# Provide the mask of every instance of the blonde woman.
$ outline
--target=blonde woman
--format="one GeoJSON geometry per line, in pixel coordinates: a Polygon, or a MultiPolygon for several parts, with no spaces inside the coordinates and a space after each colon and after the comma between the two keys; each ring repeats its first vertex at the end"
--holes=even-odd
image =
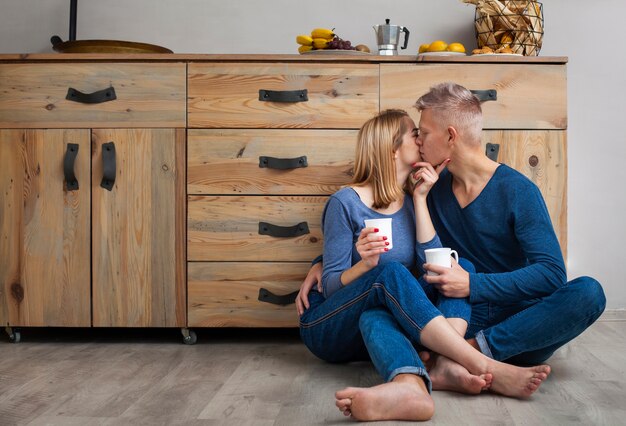
{"type": "Polygon", "coordinates": [[[313,289],[308,295],[308,309],[301,308],[302,300],[298,298],[301,337],[313,354],[328,362],[345,362],[370,359],[386,383],[369,388],[346,388],[336,393],[336,406],[345,414],[361,420],[428,420],[434,413],[430,379],[417,351],[424,347],[454,360],[469,371],[473,385],[479,389],[490,387],[494,392],[521,398],[530,396],[548,376],[550,370],[548,366],[520,368],[494,361],[476,350],[462,338],[469,319],[469,306],[466,299],[444,298],[423,281],[418,281],[411,271],[423,263],[423,250],[440,245],[428,213],[426,197],[446,163],[435,169],[429,164],[420,162],[415,124],[405,111],[387,110],[367,121],[358,134],[353,183],[331,196],[324,210],[322,221],[325,243],[321,293],[313,289]],[[364,227],[363,219],[392,217],[393,250],[389,250],[386,237],[375,235],[376,229],[364,227]],[[417,185],[411,185],[411,174],[417,185]]]}

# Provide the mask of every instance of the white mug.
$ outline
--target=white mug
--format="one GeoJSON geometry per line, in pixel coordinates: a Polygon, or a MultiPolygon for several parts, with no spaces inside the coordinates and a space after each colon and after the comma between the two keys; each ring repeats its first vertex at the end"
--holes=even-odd
{"type": "Polygon", "coordinates": [[[378,236],[386,236],[387,238],[388,246],[385,247],[389,250],[393,248],[392,235],[392,218],[383,218],[379,219],[364,219],[365,227],[370,228],[378,228],[379,232],[372,234],[378,236]]]}
{"type": "MultiPolygon", "coordinates": [[[[451,268],[451,255],[458,263],[458,254],[456,251],[449,248],[436,248],[425,250],[425,255],[427,263],[441,266],[451,268]]],[[[439,274],[428,270],[426,274],[435,276],[439,274]]]]}

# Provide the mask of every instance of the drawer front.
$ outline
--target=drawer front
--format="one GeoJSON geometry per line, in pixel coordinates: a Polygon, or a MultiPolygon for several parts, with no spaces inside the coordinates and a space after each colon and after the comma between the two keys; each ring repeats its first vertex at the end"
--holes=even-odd
{"type": "Polygon", "coordinates": [[[353,130],[254,130],[189,130],[188,135],[188,194],[292,194],[329,195],[351,181],[353,170],[353,163],[357,131],[353,130]]]}
{"type": "Polygon", "coordinates": [[[272,63],[202,64],[192,62],[189,66],[188,97],[188,118],[190,127],[219,128],[318,128],[357,129],[369,118],[378,112],[379,86],[379,66],[375,64],[360,64],[336,65],[328,63],[310,64],[285,63],[281,64],[272,63]],[[298,101],[278,102],[274,96],[289,97],[289,92],[306,90],[307,101],[297,96],[298,101]],[[267,91],[278,92],[270,95],[267,91]]]}
{"type": "Polygon", "coordinates": [[[560,243],[562,252],[565,258],[567,254],[567,170],[566,131],[498,131],[483,131],[482,144],[498,144],[498,154],[497,161],[506,164],[524,174],[538,186],[545,200],[555,231],[560,243]]]}
{"type": "Polygon", "coordinates": [[[418,98],[427,92],[433,85],[443,82],[452,81],[462,85],[471,90],[482,90],[493,89],[497,90],[497,100],[483,102],[484,129],[567,129],[566,66],[517,64],[431,64],[427,65],[389,64],[381,64],[381,109],[392,108],[399,108],[407,110],[418,124],[419,114],[413,106],[418,98]]]}
{"type": "Polygon", "coordinates": [[[259,289],[263,288],[278,296],[286,295],[299,290],[300,285],[310,268],[310,263],[274,263],[234,262],[220,263],[190,262],[188,266],[188,327],[297,327],[299,323],[297,312],[294,304],[282,305],[259,301],[259,289]]]}
{"type": "Polygon", "coordinates": [[[323,240],[321,229],[321,216],[327,197],[299,196],[189,196],[188,201],[188,260],[193,261],[298,261],[309,262],[322,252],[323,240]],[[267,224],[260,228],[260,222],[267,224]]]}
{"type": "MultiPolygon", "coordinates": [[[[101,63],[95,64],[75,63],[71,64],[0,64],[0,128],[56,128],[125,127],[186,127],[186,64],[141,64],[101,63]],[[111,92],[96,103],[85,103],[66,99],[70,89],[86,95],[112,88],[116,99],[112,100],[111,92]]],[[[80,99],[81,95],[76,95],[70,99],[80,99]]]]}

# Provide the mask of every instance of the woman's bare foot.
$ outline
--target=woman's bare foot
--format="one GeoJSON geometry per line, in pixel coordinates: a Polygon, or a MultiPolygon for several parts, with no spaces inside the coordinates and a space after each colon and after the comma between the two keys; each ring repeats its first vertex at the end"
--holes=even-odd
{"type": "Polygon", "coordinates": [[[351,415],[356,419],[362,421],[393,420],[403,420],[424,421],[430,419],[434,413],[434,403],[428,392],[425,384],[421,377],[410,374],[399,374],[393,381],[369,388],[361,388],[349,387],[336,392],[336,405],[344,415],[351,415]]]}
{"type": "Polygon", "coordinates": [[[489,389],[492,383],[492,373],[483,374],[479,376],[471,374],[466,368],[444,356],[434,354],[428,358],[432,366],[428,371],[432,382],[433,390],[444,390],[458,392],[468,394],[479,394],[481,391],[489,389]]]}
{"type": "Polygon", "coordinates": [[[504,363],[491,360],[490,365],[488,368],[493,374],[493,378],[491,390],[502,395],[519,398],[527,398],[531,396],[547,378],[551,370],[550,366],[546,365],[542,365],[525,368],[515,366],[504,363]]]}

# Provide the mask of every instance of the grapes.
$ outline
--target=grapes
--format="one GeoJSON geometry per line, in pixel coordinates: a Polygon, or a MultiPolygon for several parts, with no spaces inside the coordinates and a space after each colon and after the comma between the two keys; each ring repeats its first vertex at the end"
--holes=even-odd
{"type": "Polygon", "coordinates": [[[355,48],[350,44],[352,43],[348,40],[344,40],[337,36],[335,36],[329,43],[328,48],[330,49],[341,50],[355,50],[355,48]]]}

